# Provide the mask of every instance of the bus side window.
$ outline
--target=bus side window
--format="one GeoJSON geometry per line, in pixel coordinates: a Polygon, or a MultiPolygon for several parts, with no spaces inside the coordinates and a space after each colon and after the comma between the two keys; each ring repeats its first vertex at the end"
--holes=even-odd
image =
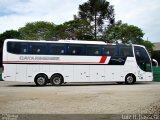
{"type": "Polygon", "coordinates": [[[99,55],[99,50],[97,50],[93,53],[96,55],[99,55]]]}
{"type": "Polygon", "coordinates": [[[120,56],[127,57],[133,57],[133,53],[132,48],[131,46],[120,46],[119,48],[120,54],[119,52],[120,56]]]}
{"type": "Polygon", "coordinates": [[[75,49],[74,51],[73,49],[72,54],[76,54],[77,53],[75,49]]]}
{"type": "Polygon", "coordinates": [[[64,54],[64,49],[61,49],[60,54],[64,54]]]}
{"type": "Polygon", "coordinates": [[[23,42],[8,42],[7,45],[7,51],[14,54],[27,54],[28,52],[28,47],[27,43],[23,42]]]}
{"type": "Polygon", "coordinates": [[[65,54],[65,45],[63,44],[50,44],[49,49],[49,54],[54,55],[61,55],[65,54]]]}
{"type": "Polygon", "coordinates": [[[113,56],[115,53],[115,47],[113,46],[105,45],[104,47],[103,45],[102,51],[102,55],[111,56],[113,56]]]}
{"type": "Polygon", "coordinates": [[[18,42],[8,42],[7,45],[7,50],[9,53],[18,54],[19,52],[19,47],[17,45],[18,42]]]}
{"type": "Polygon", "coordinates": [[[30,50],[31,54],[42,54],[42,55],[47,53],[47,47],[45,43],[30,43],[30,50]]]}
{"type": "Polygon", "coordinates": [[[79,45],[75,44],[76,45],[72,44],[69,44],[68,47],[68,54],[71,55],[84,55],[84,49],[83,45],[79,45]]]}
{"type": "Polygon", "coordinates": [[[20,54],[28,54],[28,44],[26,43],[21,43],[20,48],[20,54]]]}
{"type": "Polygon", "coordinates": [[[102,47],[93,45],[89,45],[86,47],[86,51],[87,55],[96,56],[100,56],[101,54],[101,48],[102,47]]]}

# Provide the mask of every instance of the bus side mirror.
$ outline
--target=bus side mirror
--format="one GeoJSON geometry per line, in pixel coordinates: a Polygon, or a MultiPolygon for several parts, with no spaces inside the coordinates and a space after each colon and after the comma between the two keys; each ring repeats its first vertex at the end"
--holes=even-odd
{"type": "Polygon", "coordinates": [[[152,60],[152,66],[158,67],[158,63],[157,60],[153,59],[152,60]]]}

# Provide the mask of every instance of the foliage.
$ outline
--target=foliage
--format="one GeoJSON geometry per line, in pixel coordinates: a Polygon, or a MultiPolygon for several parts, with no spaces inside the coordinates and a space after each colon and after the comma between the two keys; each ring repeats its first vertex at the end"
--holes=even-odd
{"type": "Polygon", "coordinates": [[[0,48],[2,48],[4,40],[7,39],[13,39],[11,38],[15,39],[13,38],[19,39],[20,37],[20,33],[18,31],[14,30],[9,30],[7,31],[3,32],[5,33],[0,34],[0,48]]]}
{"type": "Polygon", "coordinates": [[[28,23],[24,26],[26,27],[23,27],[18,30],[20,33],[22,39],[35,40],[53,40],[55,35],[54,32],[55,34],[55,25],[53,23],[41,21],[36,22],[28,23]]]}
{"type": "Polygon", "coordinates": [[[20,37],[20,35],[18,31],[14,30],[8,30],[6,31],[1,34],[0,35],[0,56],[1,62],[0,63],[0,67],[2,67],[2,52],[3,44],[5,39],[19,39],[20,37]]]}
{"type": "Polygon", "coordinates": [[[119,21],[115,23],[114,18],[114,9],[113,7],[108,1],[104,0],[88,0],[88,1],[79,6],[79,12],[78,17],[74,15],[74,20],[71,20],[59,25],[56,25],[52,23],[43,21],[40,21],[28,23],[17,31],[13,30],[7,31],[1,34],[0,35],[0,43],[1,49],[5,39],[12,38],[17,38],[29,40],[46,40],[65,39],[69,39],[90,40],[94,40],[92,39],[110,42],[122,41],[120,42],[125,43],[132,43],[144,45],[148,50],[148,51],[152,52],[153,50],[153,44],[149,41],[143,40],[144,33],[143,32],[139,27],[133,25],[129,25],[126,23],[122,23],[122,21],[119,21]]]}
{"type": "Polygon", "coordinates": [[[58,39],[77,39],[86,40],[91,39],[93,38],[91,32],[91,27],[88,21],[79,19],[74,19],[76,20],[72,20],[64,23],[60,25],[56,26],[55,32],[57,40],[58,39]]]}
{"type": "Polygon", "coordinates": [[[154,44],[147,40],[143,40],[139,43],[136,44],[144,45],[150,54],[154,51],[153,50],[154,44]]]}
{"type": "Polygon", "coordinates": [[[128,25],[127,23],[123,24],[122,21],[119,21],[117,22],[108,29],[110,30],[105,31],[102,36],[102,40],[109,42],[113,42],[120,41],[123,43],[131,43],[143,45],[147,48],[150,53],[153,51],[153,44],[149,41],[143,40],[144,33],[142,31],[139,27],[132,25],[128,25]]]}
{"type": "Polygon", "coordinates": [[[103,29],[104,26],[103,26],[106,21],[110,23],[108,24],[113,24],[114,22],[114,10],[113,6],[110,5],[108,1],[104,0],[88,0],[88,1],[84,3],[81,5],[79,5],[79,15],[80,19],[84,19],[88,21],[92,26],[93,23],[94,27],[94,30],[92,30],[94,34],[95,40],[97,36],[97,32],[98,34],[100,33],[104,30],[103,29]]]}
{"type": "Polygon", "coordinates": [[[126,24],[128,23],[123,24],[122,21],[119,21],[113,25],[108,29],[110,30],[105,31],[103,35],[103,39],[107,40],[108,41],[114,42],[119,40],[123,43],[129,43],[127,42],[136,43],[140,43],[144,35],[144,34],[141,29],[136,26],[130,25],[126,24]]]}

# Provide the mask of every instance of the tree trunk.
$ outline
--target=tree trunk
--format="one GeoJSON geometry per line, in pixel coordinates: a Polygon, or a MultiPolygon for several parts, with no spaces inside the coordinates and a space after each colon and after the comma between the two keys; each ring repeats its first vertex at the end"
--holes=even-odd
{"type": "Polygon", "coordinates": [[[96,41],[97,37],[97,28],[96,30],[97,26],[97,22],[96,15],[97,15],[95,11],[95,32],[94,34],[95,38],[96,41]]]}

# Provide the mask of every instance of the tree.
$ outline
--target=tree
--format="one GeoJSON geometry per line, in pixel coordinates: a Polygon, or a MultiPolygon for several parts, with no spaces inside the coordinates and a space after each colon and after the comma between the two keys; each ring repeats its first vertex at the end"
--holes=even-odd
{"type": "Polygon", "coordinates": [[[153,51],[153,44],[149,41],[144,40],[143,38],[144,34],[140,28],[136,26],[132,25],[128,25],[127,23],[123,24],[122,21],[119,21],[117,22],[108,29],[110,30],[105,31],[102,36],[102,40],[109,42],[113,42],[112,43],[117,41],[121,41],[123,43],[131,43],[143,45],[147,48],[150,53],[153,51]]]}
{"type": "Polygon", "coordinates": [[[13,39],[11,38],[15,39],[13,38],[18,39],[20,38],[20,33],[18,31],[14,30],[8,30],[6,31],[1,34],[0,35],[0,48],[4,47],[3,46],[3,43],[5,39],[13,39]]]}
{"type": "Polygon", "coordinates": [[[20,37],[20,35],[18,31],[14,30],[9,30],[7,31],[6,31],[1,34],[0,35],[0,61],[1,59],[0,63],[0,67],[2,67],[2,52],[3,44],[5,39],[19,39],[20,37]]]}
{"type": "Polygon", "coordinates": [[[89,22],[85,20],[77,19],[73,20],[72,20],[64,23],[60,25],[56,26],[56,38],[59,39],[78,39],[85,40],[92,39],[93,37],[91,31],[91,27],[89,22]]]}
{"type": "Polygon", "coordinates": [[[36,22],[28,23],[25,25],[26,26],[21,28],[17,31],[19,31],[22,38],[22,39],[35,40],[43,40],[41,39],[46,40],[53,40],[55,35],[55,25],[53,23],[41,21],[36,22]]]}
{"type": "Polygon", "coordinates": [[[109,24],[107,25],[113,24],[114,22],[114,10],[113,6],[109,4],[110,3],[105,0],[89,0],[89,1],[84,3],[81,5],[79,5],[79,15],[80,19],[86,19],[92,26],[92,24],[94,25],[94,29],[93,31],[95,39],[96,39],[97,35],[98,32],[98,34],[101,33],[103,31],[104,23],[108,22],[109,24]]]}
{"type": "Polygon", "coordinates": [[[141,29],[136,26],[132,25],[128,25],[127,23],[123,24],[122,21],[118,21],[118,22],[111,26],[108,30],[104,32],[102,37],[104,40],[114,42],[119,40],[123,43],[129,43],[127,42],[136,43],[141,43],[142,40],[143,42],[143,38],[144,34],[141,29]]]}
{"type": "Polygon", "coordinates": [[[144,45],[150,54],[154,53],[153,52],[153,50],[154,44],[147,40],[143,40],[139,43],[136,44],[144,45]]]}

